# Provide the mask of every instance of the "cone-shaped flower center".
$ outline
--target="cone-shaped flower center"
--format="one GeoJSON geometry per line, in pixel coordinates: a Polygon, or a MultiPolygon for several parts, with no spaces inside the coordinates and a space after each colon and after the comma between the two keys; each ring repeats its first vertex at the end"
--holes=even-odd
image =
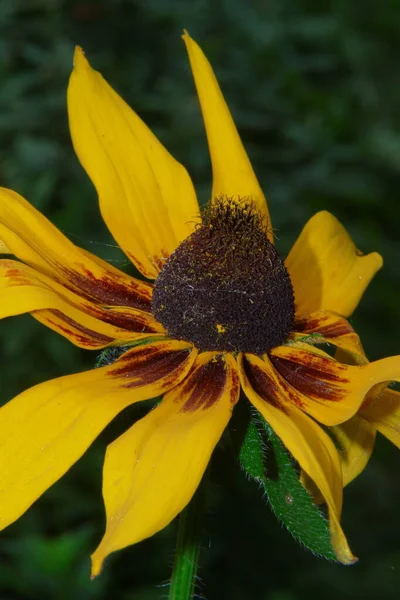
{"type": "Polygon", "coordinates": [[[265,226],[257,210],[248,202],[239,203],[225,199],[214,199],[205,210],[201,225],[187,238],[179,246],[167,260],[155,282],[152,303],[153,313],[172,337],[189,341],[202,351],[212,350],[232,352],[238,351],[261,354],[284,342],[292,328],[294,316],[294,301],[293,290],[289,275],[282,259],[267,238],[265,226]]]}

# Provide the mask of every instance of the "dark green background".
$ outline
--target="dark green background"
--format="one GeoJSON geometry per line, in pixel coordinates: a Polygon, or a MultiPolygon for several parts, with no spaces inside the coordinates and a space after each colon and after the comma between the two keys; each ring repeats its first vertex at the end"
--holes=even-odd
{"type": "MultiPolygon", "coordinates": [[[[22,193],[75,241],[122,267],[127,261],[111,240],[98,214],[95,192],[74,155],[68,133],[65,94],[75,44],[81,44],[90,60],[148,123],[172,153],[188,167],[202,201],[208,198],[211,176],[205,136],[181,35],[184,26],[202,45],[214,67],[269,202],[282,253],[287,252],[306,220],[317,210],[328,209],[341,219],[363,251],[377,250],[384,256],[385,266],[369,288],[352,321],[362,337],[370,359],[400,352],[398,304],[399,278],[399,225],[400,117],[399,54],[400,4],[399,0],[331,1],[150,0],[141,2],[118,1],[4,0],[0,1],[0,183],[22,193]]],[[[354,552],[362,559],[355,567],[341,567],[319,560],[299,547],[271,516],[257,490],[219,451],[205,529],[199,591],[210,600],[219,600],[386,599],[397,599],[400,586],[400,492],[397,450],[381,438],[367,470],[346,490],[343,523],[354,552]]],[[[101,577],[89,582],[89,555],[102,535],[104,520],[101,493],[101,465],[106,443],[138,415],[134,412],[119,419],[100,438],[83,459],[18,522],[0,534],[0,600],[96,600],[121,599],[155,600],[168,595],[166,586],[172,565],[176,523],[151,539],[110,558],[101,577]]],[[[1,323],[1,401],[38,382],[93,366],[95,356],[79,350],[26,315],[1,323]]]]}

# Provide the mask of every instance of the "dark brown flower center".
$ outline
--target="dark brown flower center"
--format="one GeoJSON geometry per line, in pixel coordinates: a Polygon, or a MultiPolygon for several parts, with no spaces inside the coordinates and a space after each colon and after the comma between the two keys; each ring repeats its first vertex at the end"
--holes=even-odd
{"type": "Polygon", "coordinates": [[[234,352],[238,351],[261,354],[284,342],[292,328],[294,317],[294,295],[289,275],[282,259],[271,242],[267,239],[265,226],[260,215],[251,203],[243,201],[239,203],[225,199],[215,199],[205,208],[201,225],[176,249],[166,262],[155,282],[152,301],[152,311],[171,337],[189,341],[202,351],[212,350],[234,352]]]}

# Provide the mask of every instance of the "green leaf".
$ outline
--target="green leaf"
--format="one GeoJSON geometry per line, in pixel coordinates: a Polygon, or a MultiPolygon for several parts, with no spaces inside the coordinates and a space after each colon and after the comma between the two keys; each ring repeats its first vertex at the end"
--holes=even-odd
{"type": "Polygon", "coordinates": [[[261,415],[251,415],[248,428],[240,449],[239,459],[243,468],[249,476],[260,483],[276,516],[287,528],[294,538],[313,552],[330,560],[336,560],[330,539],[329,525],[327,520],[319,508],[313,503],[311,498],[299,481],[298,472],[293,460],[278,437],[261,415]]]}

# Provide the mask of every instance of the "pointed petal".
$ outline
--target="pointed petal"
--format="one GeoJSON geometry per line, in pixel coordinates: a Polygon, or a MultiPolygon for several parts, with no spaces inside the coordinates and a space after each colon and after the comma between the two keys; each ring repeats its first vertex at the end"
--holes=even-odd
{"type": "Polygon", "coordinates": [[[372,402],[367,402],[362,407],[360,411],[360,415],[375,427],[382,434],[400,449],[400,392],[387,388],[374,398],[372,402]]]}
{"type": "Polygon", "coordinates": [[[352,366],[339,363],[330,357],[315,353],[313,349],[307,350],[286,346],[280,346],[270,351],[270,358],[272,363],[281,376],[281,381],[289,385],[287,393],[290,398],[304,410],[320,422],[327,425],[336,425],[348,420],[359,410],[368,391],[376,384],[388,381],[400,380],[400,357],[391,357],[363,365],[352,366]]]}
{"type": "Polygon", "coordinates": [[[245,394],[274,430],[305,472],[309,475],[321,491],[328,506],[332,545],[338,560],[344,564],[352,564],[357,560],[352,554],[340,525],[340,520],[342,504],[342,483],[340,462],[337,450],[328,435],[311,419],[295,406],[287,403],[281,395],[278,382],[274,379],[273,368],[266,374],[262,359],[252,355],[241,355],[239,359],[239,372],[242,386],[245,394]],[[264,376],[262,380],[259,376],[260,369],[264,376]]]}
{"type": "Polygon", "coordinates": [[[22,515],[36,499],[56,481],[78,460],[104,427],[125,407],[138,401],[156,397],[170,388],[184,378],[192,364],[195,354],[191,354],[187,344],[180,342],[164,342],[130,350],[111,366],[60,378],[40,384],[22,393],[0,409],[0,528],[4,528],[22,515]],[[130,364],[130,371],[125,367],[130,364]],[[117,372],[122,367],[122,374],[117,372]]]}
{"type": "Polygon", "coordinates": [[[38,320],[59,333],[80,347],[91,349],[104,347],[114,342],[131,341],[165,333],[162,327],[149,313],[129,307],[124,307],[100,306],[82,297],[28,266],[15,260],[0,260],[0,318],[12,316],[29,312],[38,320]]]}
{"type": "Polygon", "coordinates": [[[171,156],[143,122],[108,84],[99,73],[91,68],[81,49],[77,47],[74,59],[74,67],[68,90],[68,107],[71,135],[78,158],[97,189],[102,215],[112,235],[127,255],[147,278],[155,278],[164,261],[180,242],[192,232],[194,225],[193,221],[199,210],[192,182],[184,167],[171,156]]]}
{"type": "Polygon", "coordinates": [[[338,314],[331,311],[321,310],[305,315],[299,315],[296,317],[294,329],[303,335],[319,334],[325,342],[331,343],[353,357],[354,363],[363,364],[365,361],[365,354],[360,339],[348,321],[338,314]]]}
{"type": "Polygon", "coordinates": [[[159,406],[108,447],[104,468],[103,489],[106,509],[107,525],[105,536],[92,557],[92,575],[96,576],[100,572],[104,559],[112,552],[151,536],[166,526],[190,501],[204,473],[212,452],[229,420],[233,406],[238,401],[239,387],[236,363],[231,355],[224,356],[213,353],[200,354],[190,374],[182,383],[167,394],[159,406]]]}
{"type": "Polygon", "coordinates": [[[236,127],[210,64],[197,43],[185,32],[183,38],[187,49],[204,120],[213,170],[213,182],[212,197],[226,197],[235,199],[244,198],[251,198],[261,212],[267,219],[269,226],[269,237],[273,242],[273,235],[266,200],[242,143],[236,127]]]}
{"type": "Polygon", "coordinates": [[[352,314],[372,278],[382,265],[382,257],[376,253],[364,255],[357,249],[347,232],[335,217],[324,210],[314,215],[306,224],[286,259],[286,264],[294,289],[295,294],[296,310],[298,314],[308,313],[322,309],[334,311],[346,317],[352,314]]]}
{"type": "Polygon", "coordinates": [[[89,253],[80,249],[71,242],[45,217],[17,193],[0,187],[0,237],[14,255],[27,264],[78,294],[106,305],[128,306],[142,310],[150,310],[152,286],[129,276],[89,253]]]}

